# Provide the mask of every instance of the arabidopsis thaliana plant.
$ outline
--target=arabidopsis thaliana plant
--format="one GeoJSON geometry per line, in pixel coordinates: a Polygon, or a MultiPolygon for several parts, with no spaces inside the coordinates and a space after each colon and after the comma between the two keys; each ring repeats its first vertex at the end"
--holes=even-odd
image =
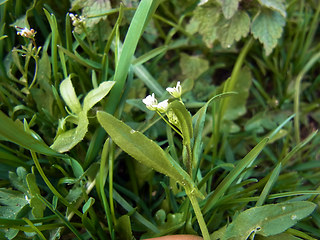
{"type": "Polygon", "coordinates": [[[156,111],[157,109],[158,102],[154,95],[154,92],[152,95],[148,95],[147,97],[142,100],[143,102],[149,110],[156,111]]]}
{"type": "Polygon", "coordinates": [[[178,81],[176,87],[171,88],[171,87],[166,88],[166,89],[170,94],[171,95],[175,98],[180,98],[182,93],[182,88],[180,84],[180,81],[178,81]]]}

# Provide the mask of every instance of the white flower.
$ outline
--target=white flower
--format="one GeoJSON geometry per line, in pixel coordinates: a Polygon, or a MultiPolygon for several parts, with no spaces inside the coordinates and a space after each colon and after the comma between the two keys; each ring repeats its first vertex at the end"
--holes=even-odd
{"type": "Polygon", "coordinates": [[[143,102],[149,110],[156,111],[157,109],[158,102],[154,95],[154,92],[152,95],[148,95],[147,97],[142,100],[143,102]]]}
{"type": "Polygon", "coordinates": [[[21,35],[22,37],[33,38],[34,38],[34,37],[36,33],[34,30],[35,29],[21,28],[17,26],[14,26],[18,29],[17,34],[17,35],[21,35]]]}
{"type": "Polygon", "coordinates": [[[208,2],[208,0],[202,0],[198,3],[198,7],[199,6],[203,5],[208,2]]]}
{"type": "Polygon", "coordinates": [[[171,87],[166,88],[166,89],[170,94],[171,95],[175,98],[180,98],[182,93],[182,88],[180,84],[180,81],[178,81],[176,87],[171,88],[171,87]]]}
{"type": "Polygon", "coordinates": [[[164,113],[167,112],[168,108],[168,99],[163,101],[159,103],[158,103],[156,107],[157,109],[160,113],[164,113]]]}

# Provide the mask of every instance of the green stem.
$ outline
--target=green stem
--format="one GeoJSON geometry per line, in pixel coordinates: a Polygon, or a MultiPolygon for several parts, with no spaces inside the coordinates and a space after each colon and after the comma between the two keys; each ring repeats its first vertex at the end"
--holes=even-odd
{"type": "Polygon", "coordinates": [[[162,116],[160,112],[156,111],[159,116],[168,124],[171,128],[183,138],[183,136],[177,128],[175,127],[168,121],[162,116]]]}
{"type": "Polygon", "coordinates": [[[64,199],[62,195],[57,191],[46,176],[42,169],[40,164],[35,153],[36,152],[30,151],[34,162],[37,169],[42,178],[53,194],[57,196],[63,204],[69,208],[76,214],[80,217],[82,217],[82,214],[64,199]]]}
{"type": "Polygon", "coordinates": [[[296,143],[299,143],[300,141],[300,119],[299,112],[300,98],[301,82],[304,76],[310,69],[320,58],[320,53],[318,53],[314,55],[305,66],[298,75],[295,82],[295,88],[294,103],[294,109],[295,117],[294,121],[295,137],[296,143]]]}
{"type": "Polygon", "coordinates": [[[203,216],[198,202],[196,198],[192,193],[192,191],[190,192],[186,190],[187,194],[193,207],[195,214],[199,224],[204,240],[210,240],[210,236],[205,222],[203,216]]]}

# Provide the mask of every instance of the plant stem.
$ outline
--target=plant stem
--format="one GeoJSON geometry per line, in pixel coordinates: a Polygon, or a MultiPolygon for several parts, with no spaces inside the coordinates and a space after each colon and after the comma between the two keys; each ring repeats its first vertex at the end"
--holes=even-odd
{"type": "Polygon", "coordinates": [[[198,202],[196,198],[191,191],[189,192],[186,188],[186,192],[189,198],[192,205],[198,222],[203,236],[204,240],[210,240],[210,236],[205,222],[203,216],[198,202]]]}

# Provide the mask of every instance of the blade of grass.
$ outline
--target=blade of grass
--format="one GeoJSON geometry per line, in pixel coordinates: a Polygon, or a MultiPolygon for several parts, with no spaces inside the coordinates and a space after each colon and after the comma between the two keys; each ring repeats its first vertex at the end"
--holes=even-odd
{"type": "Polygon", "coordinates": [[[41,195],[37,194],[37,196],[41,201],[42,202],[59,218],[75,235],[78,239],[82,240],[84,239],[81,235],[71,223],[56,209],[43,197],[41,195]]]}
{"type": "Polygon", "coordinates": [[[211,209],[214,207],[217,202],[225,193],[232,183],[242,172],[245,168],[253,162],[262,150],[267,143],[268,142],[268,138],[266,138],[261,141],[243,158],[236,166],[224,179],[218,186],[215,190],[211,196],[209,196],[203,209],[203,212],[206,213],[211,209]]]}

